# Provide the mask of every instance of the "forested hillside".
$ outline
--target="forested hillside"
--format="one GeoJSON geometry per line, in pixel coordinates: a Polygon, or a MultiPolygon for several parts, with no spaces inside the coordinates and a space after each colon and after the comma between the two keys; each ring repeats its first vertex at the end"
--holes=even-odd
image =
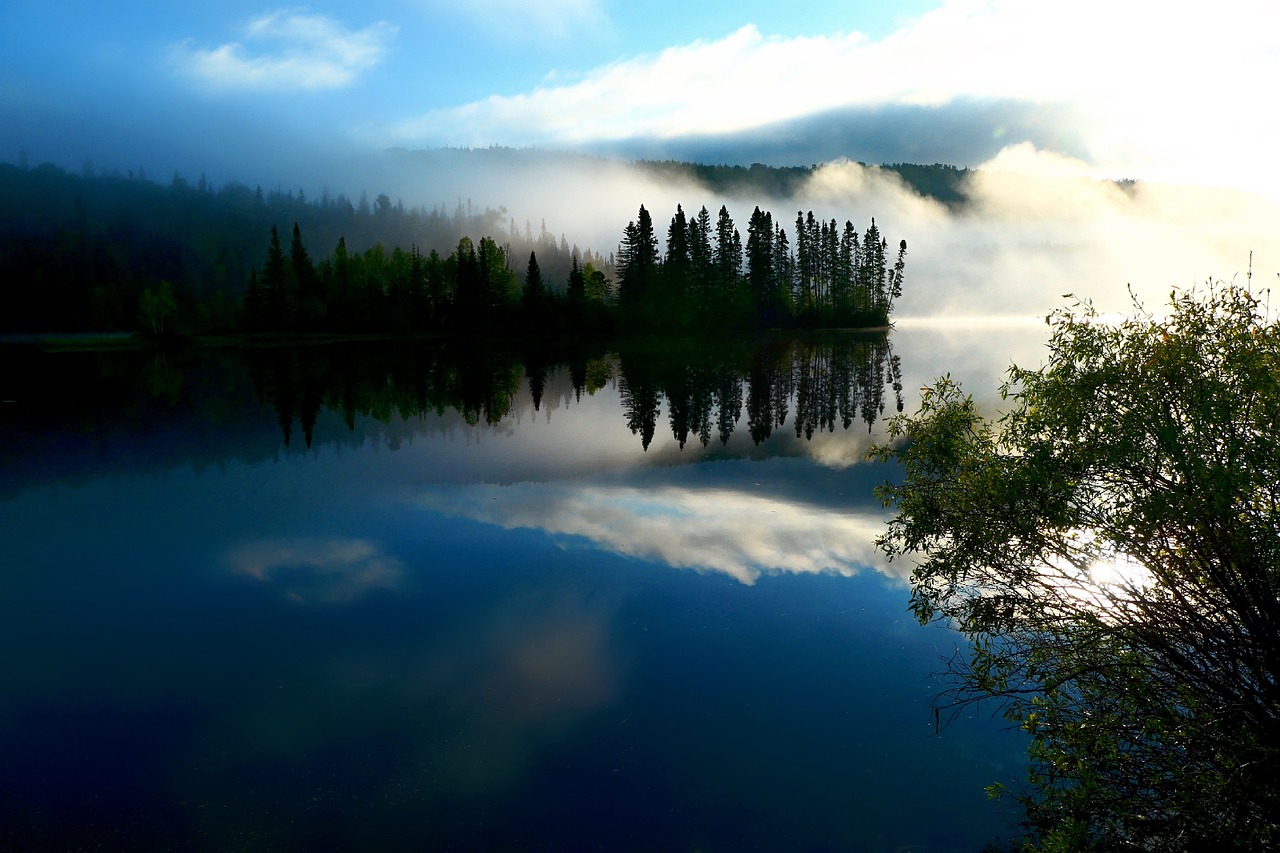
{"type": "MultiPolygon", "coordinates": [[[[776,325],[873,325],[883,323],[902,280],[901,260],[891,268],[892,251],[873,223],[860,233],[850,221],[815,221],[812,212],[792,223],[758,208],[747,218],[744,238],[728,210],[676,211],[662,237],[643,206],[638,222],[618,223],[618,243],[594,249],[548,231],[544,223],[518,222],[503,208],[474,208],[468,203],[411,208],[386,194],[361,198],[256,187],[175,176],[162,184],[139,172],[74,173],[46,164],[31,169],[0,163],[0,280],[9,291],[0,315],[0,332],[174,330],[194,333],[256,331],[429,331],[462,326],[612,329],[618,325],[677,328],[776,325]]],[[[680,178],[722,193],[777,198],[792,192],[813,170],[639,162],[637,168],[680,178]]],[[[944,199],[958,199],[964,172],[950,167],[891,167],[944,199]]],[[[450,151],[454,158],[510,158],[516,151],[450,151]]]]}

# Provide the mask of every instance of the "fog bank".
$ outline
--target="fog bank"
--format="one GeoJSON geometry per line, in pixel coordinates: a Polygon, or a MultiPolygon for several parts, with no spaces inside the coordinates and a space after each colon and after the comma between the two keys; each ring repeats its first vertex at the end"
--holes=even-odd
{"type": "Polygon", "coordinates": [[[1149,307],[1162,305],[1171,289],[1190,287],[1210,279],[1244,281],[1252,257],[1254,287],[1271,287],[1280,269],[1280,204],[1262,195],[1235,190],[1146,182],[1121,183],[1088,176],[1084,164],[1022,144],[1009,147],[967,175],[968,204],[955,210],[910,191],[893,173],[848,162],[832,162],[817,168],[802,189],[786,197],[716,191],[692,181],[671,181],[628,162],[527,150],[484,158],[467,151],[388,154],[370,176],[407,204],[450,205],[469,200],[478,207],[504,207],[520,228],[530,221],[536,233],[543,221],[553,234],[605,254],[614,249],[642,203],[651,212],[661,241],[678,203],[691,216],[704,204],[714,214],[725,204],[745,239],[746,223],[755,205],[770,210],[792,239],[796,212],[813,210],[820,219],[850,220],[862,231],[873,217],[891,244],[905,238],[909,246],[905,292],[897,307],[898,316],[1041,315],[1065,303],[1064,293],[1090,299],[1103,311],[1127,311],[1130,286],[1149,307]]]}

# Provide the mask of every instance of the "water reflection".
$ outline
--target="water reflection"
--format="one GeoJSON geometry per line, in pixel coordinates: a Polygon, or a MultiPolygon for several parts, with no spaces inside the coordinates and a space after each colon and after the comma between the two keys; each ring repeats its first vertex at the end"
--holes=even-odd
{"type": "Polygon", "coordinates": [[[241,545],[230,552],[228,560],[233,572],[281,587],[290,600],[301,602],[341,603],[353,600],[372,590],[397,588],[403,579],[404,567],[398,559],[384,553],[378,545],[364,540],[314,537],[288,540],[270,540],[241,545]]]}
{"type": "Polygon", "coordinates": [[[469,424],[497,425],[512,416],[525,377],[534,411],[541,410],[549,376],[564,368],[578,400],[614,379],[621,393],[624,422],[646,450],[651,446],[664,408],[672,436],[682,450],[691,440],[706,448],[715,439],[725,446],[746,413],[746,425],[753,444],[765,442],[793,416],[794,435],[810,439],[817,433],[849,428],[857,420],[869,428],[884,412],[888,391],[897,410],[902,410],[901,367],[886,335],[846,335],[706,342],[641,340],[624,342],[614,351],[579,346],[561,351],[535,347],[520,352],[452,346],[273,349],[253,353],[249,365],[259,399],[273,408],[286,445],[291,444],[296,423],[308,448],[312,446],[317,418],[325,408],[339,413],[352,430],[357,417],[371,417],[386,424],[392,417],[412,419],[454,410],[469,424]]]}
{"type": "Polygon", "coordinates": [[[0,409],[0,529],[6,545],[0,642],[15,652],[0,673],[0,831],[14,848],[259,849],[735,849],[977,850],[1001,831],[981,788],[1019,766],[1019,746],[993,723],[933,736],[928,675],[955,641],[942,625],[922,631],[905,611],[905,585],[878,562],[872,542],[884,516],[870,489],[890,472],[863,459],[869,426],[936,365],[901,370],[886,338],[836,337],[687,346],[641,342],[564,351],[470,346],[335,345],[222,352],[13,354],[0,377],[0,409]]]}
{"type": "Polygon", "coordinates": [[[737,463],[721,463],[730,469],[712,472],[701,479],[715,479],[715,486],[705,482],[694,488],[671,482],[642,486],[601,482],[566,484],[525,483],[506,486],[475,484],[428,490],[420,504],[434,511],[502,527],[532,529],[590,544],[595,549],[672,567],[724,573],[744,584],[753,584],[764,574],[777,572],[855,574],[866,566],[905,580],[910,567],[886,563],[874,543],[889,515],[880,509],[795,501],[794,495],[772,494],[742,481],[742,475],[759,477],[759,473],[735,468],[737,463]]]}

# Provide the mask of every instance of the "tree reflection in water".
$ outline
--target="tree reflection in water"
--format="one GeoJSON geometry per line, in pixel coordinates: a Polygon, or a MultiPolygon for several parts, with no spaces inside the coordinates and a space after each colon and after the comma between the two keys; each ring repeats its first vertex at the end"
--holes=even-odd
{"type": "Polygon", "coordinates": [[[259,402],[273,407],[286,445],[294,440],[294,424],[299,426],[307,447],[311,446],[317,419],[323,408],[338,412],[352,429],[357,417],[370,417],[384,423],[396,416],[408,419],[455,410],[470,424],[496,425],[512,415],[526,380],[535,412],[541,407],[549,375],[566,369],[576,398],[616,381],[627,426],[647,451],[655,436],[664,408],[672,435],[682,450],[692,439],[706,448],[714,439],[726,445],[746,412],[746,427],[757,446],[791,421],[797,438],[849,428],[856,420],[870,428],[884,412],[887,397],[897,411],[903,410],[901,372],[888,335],[828,334],[816,336],[705,341],[631,340],[614,347],[577,345],[554,349],[541,345],[519,350],[501,350],[472,345],[338,345],[268,349],[250,352],[249,365],[259,402]]]}

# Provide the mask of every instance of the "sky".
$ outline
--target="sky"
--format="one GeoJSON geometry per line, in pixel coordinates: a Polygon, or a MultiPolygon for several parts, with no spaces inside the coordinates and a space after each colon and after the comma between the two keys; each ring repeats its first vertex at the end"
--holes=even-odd
{"type": "MultiPolygon", "coordinates": [[[[1214,200],[1232,215],[1211,225],[1221,231],[1247,208],[1259,234],[1268,232],[1252,208],[1257,198],[1280,201],[1280,170],[1274,152],[1280,124],[1271,89],[1280,76],[1280,43],[1273,37],[1280,15],[1267,0],[1221,0],[1210,7],[1118,0],[948,0],[699,3],[598,0],[370,0],[354,5],[326,0],[291,6],[256,0],[192,4],[135,0],[8,0],[0,10],[0,161],[145,171],[152,179],[206,174],[213,180],[404,195],[406,204],[433,204],[427,190],[358,186],[359,165],[392,149],[504,146],[578,152],[609,158],[688,159],[714,163],[806,165],[848,161],[941,163],[1064,178],[1135,178],[1155,186],[1251,193],[1248,202],[1214,200]]],[[[1179,222],[1205,201],[1185,196],[1153,202],[1179,222]]],[[[1063,207],[1071,218],[1098,202],[1067,191],[1063,207]]],[[[1243,269],[1247,250],[1232,242],[1233,270],[1204,269],[1205,276],[1243,269]]],[[[1019,225],[1006,197],[991,200],[1019,225]]],[[[482,204],[519,206],[510,199],[484,196],[482,204]]]]}
{"type": "Polygon", "coordinates": [[[764,3],[624,3],[607,0],[473,0],[382,0],[290,6],[255,0],[194,4],[124,0],[8,0],[0,14],[0,155],[76,164],[90,158],[121,169],[133,164],[229,172],[323,151],[448,146],[530,146],[636,156],[698,155],[701,159],[797,166],[843,157],[870,162],[905,160],[975,166],[1018,141],[1079,159],[1098,174],[1279,189],[1271,154],[1280,124],[1267,90],[1280,76],[1280,48],[1270,35],[1280,15],[1266,2],[1227,0],[1208,8],[1148,3],[1044,0],[764,3]],[[828,140],[825,152],[811,144],[815,134],[828,140]]]}

